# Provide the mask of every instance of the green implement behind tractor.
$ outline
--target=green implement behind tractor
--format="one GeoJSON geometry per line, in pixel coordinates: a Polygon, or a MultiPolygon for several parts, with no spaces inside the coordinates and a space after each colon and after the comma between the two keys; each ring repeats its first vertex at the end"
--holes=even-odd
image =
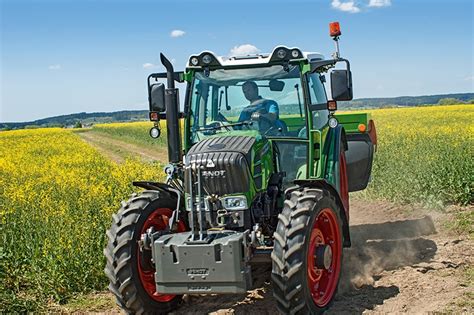
{"type": "Polygon", "coordinates": [[[191,56],[184,72],[175,72],[171,63],[163,54],[160,59],[168,72],[151,74],[148,79],[150,118],[156,125],[149,131],[152,137],[160,136],[159,121],[166,118],[169,164],[165,169],[167,182],[133,182],[146,190],[122,204],[108,232],[108,244],[104,251],[107,261],[105,271],[110,281],[109,290],[116,296],[118,304],[128,313],[166,313],[177,309],[184,294],[243,293],[252,288],[252,269],[258,264],[267,263],[272,265],[273,292],[278,309],[284,314],[319,314],[328,308],[337,290],[341,272],[343,248],[351,246],[349,226],[349,192],[365,189],[369,181],[376,142],[375,124],[366,113],[336,115],[336,101],[352,100],[352,80],[349,61],[340,57],[338,47],[339,25],[331,22],[331,33],[336,43],[336,52],[330,60],[317,53],[306,53],[297,48],[277,47],[269,54],[224,58],[207,51],[191,56]],[[187,83],[184,111],[179,113],[178,91],[174,82],[187,83]],[[326,72],[330,72],[332,100],[327,100],[324,84],[326,72]],[[338,63],[345,65],[344,69],[335,69],[338,63]],[[167,87],[158,79],[167,79],[167,87]]]}

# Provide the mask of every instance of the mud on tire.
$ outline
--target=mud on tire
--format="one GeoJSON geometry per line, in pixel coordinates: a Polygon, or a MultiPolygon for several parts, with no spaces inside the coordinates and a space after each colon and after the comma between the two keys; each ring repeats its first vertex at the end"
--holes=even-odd
{"type": "MultiPolygon", "coordinates": [[[[152,262],[144,262],[144,258],[149,260],[150,255],[146,256],[139,249],[138,241],[145,228],[150,225],[150,220],[154,220],[159,227],[167,223],[172,212],[176,207],[176,198],[164,192],[152,191],[145,191],[139,195],[135,195],[127,202],[122,202],[122,206],[118,212],[112,216],[112,226],[107,232],[108,242],[104,252],[106,259],[105,273],[110,281],[109,290],[115,295],[117,304],[129,313],[146,314],[163,314],[177,308],[183,297],[178,295],[153,295],[152,282],[143,280],[143,271],[145,267],[150,268],[152,262]]],[[[175,228],[180,231],[184,229],[184,222],[175,228]]],[[[147,277],[152,274],[152,270],[147,270],[147,277]]]]}
{"type": "Polygon", "coordinates": [[[273,292],[279,311],[284,314],[319,314],[323,312],[329,307],[336,292],[340,277],[342,258],[342,222],[340,216],[340,208],[333,197],[326,191],[320,189],[298,188],[288,193],[282,213],[278,217],[279,221],[274,236],[275,241],[272,256],[272,274],[273,292]],[[328,257],[323,263],[314,257],[322,251],[326,254],[318,256],[328,257]],[[322,263],[325,267],[320,269],[322,263]]]}

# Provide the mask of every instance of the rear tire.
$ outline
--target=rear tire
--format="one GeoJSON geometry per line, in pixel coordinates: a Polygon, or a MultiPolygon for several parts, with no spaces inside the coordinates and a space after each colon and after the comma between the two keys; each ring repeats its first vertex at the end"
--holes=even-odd
{"type": "MultiPolygon", "coordinates": [[[[174,197],[165,192],[151,191],[145,191],[139,195],[134,196],[127,202],[123,202],[119,212],[114,214],[111,228],[107,231],[108,243],[104,251],[106,262],[105,272],[110,281],[109,290],[115,295],[117,304],[128,313],[136,314],[160,314],[167,313],[177,308],[183,296],[159,294],[155,292],[154,273],[154,266],[150,259],[150,252],[141,252],[138,243],[142,234],[152,225],[157,230],[163,230],[168,223],[177,201],[174,197]]],[[[181,232],[186,230],[185,223],[181,221],[173,228],[174,232],[181,232]]]]}
{"type": "Polygon", "coordinates": [[[289,197],[285,202],[274,236],[274,248],[272,254],[272,271],[273,293],[277,303],[277,307],[282,314],[320,314],[329,308],[336,293],[340,277],[342,258],[342,222],[340,216],[341,209],[329,192],[319,189],[301,188],[291,192],[289,197]]]}

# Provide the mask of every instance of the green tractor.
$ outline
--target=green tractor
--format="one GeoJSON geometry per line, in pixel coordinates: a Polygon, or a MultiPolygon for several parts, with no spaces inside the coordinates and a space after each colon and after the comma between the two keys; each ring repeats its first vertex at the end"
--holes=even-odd
{"type": "Polygon", "coordinates": [[[152,137],[160,136],[159,121],[166,118],[169,164],[165,169],[166,182],[133,182],[146,190],[134,195],[113,216],[112,227],[107,231],[108,243],[104,251],[107,261],[105,271],[110,281],[109,289],[116,297],[118,304],[128,313],[167,313],[178,308],[184,294],[217,294],[244,293],[252,288],[252,272],[258,264],[267,263],[272,265],[271,279],[277,308],[284,314],[321,313],[329,307],[337,289],[341,273],[343,248],[351,246],[349,226],[349,192],[365,189],[369,181],[376,142],[375,126],[367,113],[335,115],[337,101],[352,100],[352,81],[349,61],[338,56],[339,24],[331,23],[331,34],[336,43],[336,51],[329,60],[320,54],[302,52],[299,48],[276,47],[272,53],[224,58],[207,51],[190,57],[185,72],[175,72],[171,63],[162,53],[160,59],[168,72],[151,74],[148,78],[150,117],[155,126],[149,131],[152,137]],[[178,91],[174,82],[187,83],[183,112],[179,111],[178,91]],[[332,99],[328,101],[324,85],[326,72],[330,72],[332,99]],[[344,69],[335,69],[338,63],[345,65],[344,69]],[[162,83],[160,79],[167,79],[167,87],[162,83]]]}

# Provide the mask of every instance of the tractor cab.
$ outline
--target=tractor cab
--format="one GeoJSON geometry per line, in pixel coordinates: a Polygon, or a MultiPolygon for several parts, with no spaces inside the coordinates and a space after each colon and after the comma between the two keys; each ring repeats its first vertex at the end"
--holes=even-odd
{"type": "Polygon", "coordinates": [[[287,185],[296,178],[307,178],[307,163],[309,136],[308,130],[321,129],[327,124],[329,115],[326,96],[323,84],[324,76],[315,72],[311,73],[307,70],[311,60],[323,60],[323,55],[303,53],[297,48],[276,47],[271,54],[258,55],[225,59],[208,52],[195,56],[191,56],[187,71],[193,75],[189,97],[185,109],[185,150],[201,140],[212,137],[248,135],[260,141],[268,141],[274,151],[278,151],[275,168],[285,173],[284,181],[287,185]],[[319,107],[308,111],[308,104],[319,104],[319,107]],[[199,60],[209,60],[213,67],[209,66],[199,60]],[[193,62],[198,64],[193,67],[193,62]]]}

